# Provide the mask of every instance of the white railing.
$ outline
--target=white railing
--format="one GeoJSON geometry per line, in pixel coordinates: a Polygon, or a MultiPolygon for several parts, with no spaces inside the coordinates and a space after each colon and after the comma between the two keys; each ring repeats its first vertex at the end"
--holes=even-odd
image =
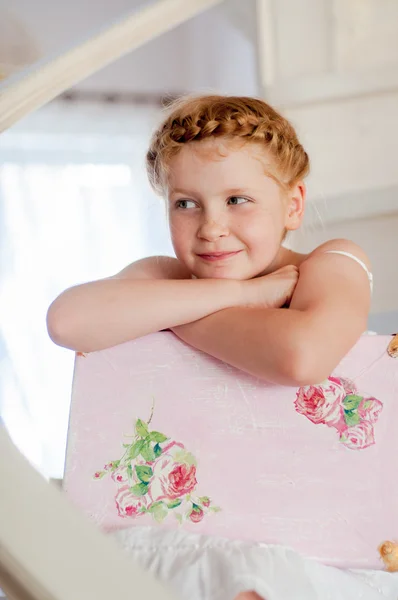
{"type": "Polygon", "coordinates": [[[200,13],[220,3],[223,0],[160,0],[156,4],[130,15],[87,41],[50,60],[40,62],[3,83],[0,89],[0,132],[4,131],[22,118],[50,101],[69,88],[126,54],[200,13]]]}

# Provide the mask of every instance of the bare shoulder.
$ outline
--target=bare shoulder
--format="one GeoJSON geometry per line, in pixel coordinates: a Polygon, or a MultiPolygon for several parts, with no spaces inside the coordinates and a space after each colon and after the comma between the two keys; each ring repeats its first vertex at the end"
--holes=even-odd
{"type": "Polygon", "coordinates": [[[324,318],[345,321],[350,318],[354,324],[353,313],[357,321],[357,332],[366,327],[366,320],[369,312],[371,295],[372,283],[369,273],[371,273],[371,263],[365,251],[354,242],[344,239],[334,239],[322,244],[305,257],[303,261],[299,266],[299,279],[291,303],[291,308],[306,309],[313,309],[319,312],[324,318]]]}
{"type": "MultiPolygon", "coordinates": [[[[363,314],[368,313],[370,294],[372,287],[371,274],[371,263],[365,251],[353,241],[342,239],[335,239],[322,244],[309,254],[305,258],[299,266],[300,277],[293,299],[320,305],[325,304],[335,304],[342,302],[346,305],[355,306],[357,311],[363,305],[363,314]]],[[[292,306],[296,305],[293,300],[292,306]]]]}
{"type": "Polygon", "coordinates": [[[179,262],[176,258],[165,256],[152,256],[133,262],[118,273],[111,277],[114,279],[189,279],[191,275],[187,268],[179,262]]]}
{"type": "Polygon", "coordinates": [[[361,246],[350,240],[337,238],[339,239],[330,240],[320,245],[305,257],[302,263],[306,263],[309,261],[313,262],[313,259],[318,259],[326,254],[331,253],[335,251],[350,254],[364,263],[369,270],[371,270],[371,263],[368,256],[361,246]]]}

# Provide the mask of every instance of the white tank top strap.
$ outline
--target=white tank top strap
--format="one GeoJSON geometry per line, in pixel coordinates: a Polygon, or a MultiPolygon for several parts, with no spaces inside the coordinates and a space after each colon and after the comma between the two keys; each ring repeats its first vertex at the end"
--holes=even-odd
{"type": "Polygon", "coordinates": [[[370,285],[371,291],[373,291],[373,275],[369,270],[365,264],[364,262],[354,255],[350,253],[344,251],[334,250],[328,250],[330,251],[325,251],[325,253],[329,253],[342,255],[347,257],[350,258],[358,263],[365,271],[368,277],[370,285]]]}

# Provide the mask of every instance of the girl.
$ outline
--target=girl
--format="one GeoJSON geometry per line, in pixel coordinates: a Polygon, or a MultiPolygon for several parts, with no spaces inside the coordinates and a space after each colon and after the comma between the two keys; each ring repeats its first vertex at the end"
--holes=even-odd
{"type": "MultiPolygon", "coordinates": [[[[170,329],[185,342],[248,373],[272,382],[295,387],[318,383],[326,379],[365,330],[370,303],[372,277],[368,259],[363,250],[350,241],[341,239],[327,242],[306,255],[289,250],[282,244],[288,232],[299,228],[303,218],[306,192],[304,180],[309,170],[309,160],[290,123],[262,100],[244,97],[201,96],[184,98],[174,103],[154,135],[147,156],[147,168],[152,187],[165,198],[171,237],[176,257],[151,257],[135,262],[114,276],[68,289],[55,300],[48,310],[48,329],[53,342],[74,350],[93,352],[165,329],[170,329]]],[[[254,591],[246,597],[257,598],[254,591]]]]}
{"type": "Polygon", "coordinates": [[[261,100],[242,97],[202,96],[177,101],[153,137],[147,157],[147,166],[151,184],[166,200],[169,225],[176,258],[151,257],[135,262],[113,277],[76,286],[65,291],[53,302],[48,313],[48,329],[53,342],[74,350],[92,352],[168,328],[187,343],[236,367],[272,382],[295,386],[316,383],[326,379],[365,330],[370,302],[370,282],[369,261],[362,249],[348,240],[331,240],[305,255],[287,249],[282,245],[287,232],[299,228],[303,218],[306,192],[304,179],[309,170],[309,159],[289,122],[261,100]]]}

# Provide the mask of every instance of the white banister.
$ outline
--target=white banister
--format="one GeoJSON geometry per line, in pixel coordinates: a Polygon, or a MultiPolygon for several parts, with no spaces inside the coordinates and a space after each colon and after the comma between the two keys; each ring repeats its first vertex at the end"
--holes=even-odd
{"type": "Polygon", "coordinates": [[[187,20],[221,2],[222,0],[160,0],[154,5],[150,6],[127,17],[85,42],[50,60],[39,62],[16,76],[5,81],[0,88],[0,132],[4,131],[25,116],[53,99],[69,88],[126,54],[187,20]]]}
{"type": "Polygon", "coordinates": [[[119,548],[114,540],[107,538],[76,508],[72,506],[56,486],[47,482],[28,462],[12,443],[4,427],[0,423],[0,586],[9,598],[15,600],[76,600],[80,598],[87,600],[109,600],[113,598],[126,598],[141,600],[173,600],[174,596],[164,588],[150,575],[134,564],[127,554],[119,548]]]}

